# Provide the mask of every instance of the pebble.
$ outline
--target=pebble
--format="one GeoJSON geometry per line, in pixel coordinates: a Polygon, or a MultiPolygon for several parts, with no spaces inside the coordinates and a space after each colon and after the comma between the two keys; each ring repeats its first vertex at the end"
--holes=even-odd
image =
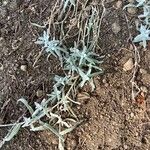
{"type": "Polygon", "coordinates": [[[126,145],[124,145],[124,149],[128,149],[128,146],[126,145]]]}
{"type": "Polygon", "coordinates": [[[42,97],[43,95],[43,91],[39,89],[38,89],[36,93],[37,98],[38,97],[42,97]]]}
{"type": "Polygon", "coordinates": [[[124,64],[123,69],[124,71],[128,71],[132,69],[133,69],[134,66],[133,59],[131,58],[124,64]]]}
{"type": "Polygon", "coordinates": [[[21,65],[20,68],[22,71],[26,72],[27,70],[27,65],[21,65]]]}
{"type": "Polygon", "coordinates": [[[116,22],[112,24],[112,30],[116,35],[119,31],[120,33],[121,28],[120,25],[116,22]]]}
{"type": "Polygon", "coordinates": [[[137,10],[137,8],[135,7],[128,7],[127,10],[129,14],[134,15],[136,14],[137,10]]]}
{"type": "Polygon", "coordinates": [[[116,8],[119,9],[122,7],[122,1],[120,0],[118,0],[115,5],[116,8]]]}
{"type": "Polygon", "coordinates": [[[134,117],[134,113],[132,111],[130,115],[131,117],[132,119],[134,117]]]}

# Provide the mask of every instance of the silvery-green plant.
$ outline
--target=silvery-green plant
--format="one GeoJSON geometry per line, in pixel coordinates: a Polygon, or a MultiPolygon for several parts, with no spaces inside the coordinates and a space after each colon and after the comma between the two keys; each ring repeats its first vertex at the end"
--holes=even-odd
{"type": "Polygon", "coordinates": [[[55,40],[49,41],[49,37],[45,31],[43,37],[39,37],[41,38],[35,43],[43,45],[46,51],[58,56],[59,58],[62,57],[61,59],[64,64],[64,70],[66,70],[66,76],[62,77],[57,75],[54,78],[54,83],[52,92],[49,94],[47,99],[43,99],[40,103],[34,102],[35,108],[33,108],[29,105],[27,99],[22,98],[17,101],[24,104],[30,113],[30,117],[23,117],[23,121],[15,123],[12,127],[9,132],[0,144],[0,148],[6,142],[11,140],[19,131],[21,127],[22,128],[29,127],[31,131],[37,131],[48,130],[54,133],[59,139],[59,149],[64,150],[64,135],[71,131],[80,123],[73,119],[69,118],[62,119],[61,113],[69,111],[67,112],[71,113],[76,119],[76,117],[69,105],[71,103],[80,104],[74,101],[71,96],[72,91],[76,90],[77,80],[78,79],[80,87],[84,86],[86,82],[89,82],[92,87],[92,90],[94,90],[95,86],[92,78],[101,73],[102,73],[102,69],[98,67],[102,62],[96,59],[100,57],[85,46],[81,50],[75,47],[70,49],[69,53],[64,52],[60,46],[59,41],[55,40]],[[63,54],[60,53],[63,52],[63,54]]]}
{"type": "Polygon", "coordinates": [[[138,15],[140,26],[141,27],[136,29],[140,32],[140,34],[136,36],[133,40],[133,42],[142,42],[143,47],[146,48],[147,44],[147,41],[150,40],[150,1],[148,0],[136,0],[136,2],[135,3],[131,3],[125,6],[124,8],[129,7],[134,7],[141,8],[143,11],[143,13],[139,15],[138,15]]]}
{"type": "Polygon", "coordinates": [[[63,55],[67,53],[67,50],[63,48],[61,42],[59,40],[55,40],[55,38],[51,39],[50,39],[48,31],[44,31],[43,34],[43,36],[39,37],[37,41],[34,43],[42,45],[44,50],[49,53],[56,57],[58,57],[62,65],[63,62],[62,57],[63,59],[63,55]]]}
{"type": "Polygon", "coordinates": [[[79,75],[81,79],[80,87],[83,87],[87,81],[88,82],[89,82],[92,87],[92,89],[93,91],[95,87],[93,83],[93,77],[97,75],[102,73],[102,69],[98,66],[103,62],[96,59],[99,56],[90,50],[85,46],[84,46],[82,50],[77,49],[79,48],[73,47],[75,48],[70,48],[70,55],[65,58],[65,62],[64,69],[69,71],[69,74],[73,75],[71,76],[79,75]]]}
{"type": "Polygon", "coordinates": [[[134,42],[142,42],[143,47],[146,48],[146,41],[150,40],[150,29],[149,28],[145,28],[147,27],[141,24],[141,27],[137,30],[141,33],[135,37],[133,41],[134,42]]]}
{"type": "MultiPolygon", "coordinates": [[[[32,131],[37,131],[48,130],[54,133],[59,139],[59,147],[58,145],[59,150],[64,150],[64,135],[72,131],[77,125],[81,123],[77,118],[70,106],[72,103],[79,104],[81,103],[75,101],[75,94],[79,85],[81,88],[88,82],[92,86],[92,90],[96,89],[95,88],[93,78],[97,75],[102,73],[102,69],[100,68],[101,60],[100,62],[101,57],[94,52],[95,42],[94,41],[98,39],[99,33],[99,14],[94,7],[92,10],[92,14],[89,18],[85,27],[85,31],[82,38],[79,36],[78,40],[82,42],[82,46],[77,42],[78,44],[72,48],[67,48],[63,44],[63,39],[57,40],[53,37],[50,37],[48,31],[44,31],[42,36],[37,39],[36,44],[42,45],[42,49],[56,57],[58,57],[61,63],[62,68],[65,74],[64,76],[60,76],[56,75],[54,78],[54,84],[51,93],[47,94],[47,98],[45,98],[39,103],[35,102],[34,107],[30,106],[26,99],[22,98],[18,100],[19,103],[23,103],[25,107],[26,107],[30,114],[28,117],[24,116],[22,123],[20,120],[14,124],[13,124],[11,129],[7,135],[0,144],[0,148],[5,142],[9,141],[19,132],[20,128],[28,127],[32,131]],[[61,116],[65,112],[69,112],[69,116],[72,118],[65,118],[61,116]],[[96,38],[90,36],[97,33],[96,38]]],[[[63,4],[63,10],[61,13],[66,11],[67,7],[73,6],[75,9],[76,0],[62,0],[63,4]]]]}

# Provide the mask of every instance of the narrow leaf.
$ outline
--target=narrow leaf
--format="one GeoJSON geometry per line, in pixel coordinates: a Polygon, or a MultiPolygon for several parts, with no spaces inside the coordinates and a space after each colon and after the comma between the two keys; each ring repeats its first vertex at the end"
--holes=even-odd
{"type": "Polygon", "coordinates": [[[18,100],[18,102],[22,102],[26,107],[29,111],[31,115],[32,113],[33,115],[34,110],[32,108],[28,103],[27,100],[26,100],[23,98],[22,98],[18,100]]]}
{"type": "Polygon", "coordinates": [[[58,137],[62,140],[64,141],[64,139],[62,135],[58,133],[59,132],[50,125],[41,121],[40,120],[40,124],[43,125],[44,128],[48,129],[52,132],[58,137]]]}
{"type": "Polygon", "coordinates": [[[10,141],[18,132],[21,127],[22,124],[18,123],[16,123],[10,130],[4,139],[4,141],[10,141]]]}

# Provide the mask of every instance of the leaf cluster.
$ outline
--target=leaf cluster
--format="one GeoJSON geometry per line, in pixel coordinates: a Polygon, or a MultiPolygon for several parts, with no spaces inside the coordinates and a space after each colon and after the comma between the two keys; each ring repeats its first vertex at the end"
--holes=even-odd
{"type": "Polygon", "coordinates": [[[139,15],[138,16],[140,24],[140,28],[138,28],[136,29],[140,32],[139,35],[136,36],[133,41],[133,42],[137,43],[135,42],[141,42],[144,48],[146,48],[147,44],[147,41],[150,40],[150,1],[148,0],[136,0],[135,4],[131,3],[125,6],[124,8],[129,7],[134,7],[141,8],[143,11],[143,13],[139,15]]]}

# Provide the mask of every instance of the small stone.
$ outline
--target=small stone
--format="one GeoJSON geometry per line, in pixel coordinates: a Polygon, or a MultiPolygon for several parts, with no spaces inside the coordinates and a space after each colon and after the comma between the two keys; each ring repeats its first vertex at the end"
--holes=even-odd
{"type": "Polygon", "coordinates": [[[132,69],[134,67],[133,60],[131,57],[124,65],[123,68],[124,71],[128,71],[132,69]]]}
{"type": "Polygon", "coordinates": [[[120,0],[118,0],[115,5],[116,8],[119,9],[122,7],[122,1],[120,0]]]}
{"type": "Polygon", "coordinates": [[[127,10],[129,14],[134,15],[136,14],[137,10],[137,8],[135,7],[128,7],[127,10]]]}
{"type": "Polygon", "coordinates": [[[141,74],[147,74],[147,71],[146,70],[141,68],[140,71],[141,74]]]}
{"type": "Polygon", "coordinates": [[[126,145],[124,145],[124,149],[128,149],[128,146],[126,145]]]}
{"type": "Polygon", "coordinates": [[[132,119],[134,117],[134,113],[132,111],[130,115],[131,117],[132,119]]]}
{"type": "Polygon", "coordinates": [[[112,24],[112,30],[116,35],[119,31],[120,33],[121,28],[120,25],[116,22],[112,24]]]}
{"type": "Polygon", "coordinates": [[[27,70],[27,65],[21,65],[20,68],[22,71],[26,72],[27,70]]]}
{"type": "Polygon", "coordinates": [[[43,95],[43,91],[39,89],[38,89],[36,93],[37,98],[38,97],[42,97],[43,95]]]}
{"type": "Polygon", "coordinates": [[[134,48],[132,44],[129,45],[129,50],[133,50],[134,48]]]}
{"type": "Polygon", "coordinates": [[[145,93],[149,92],[148,91],[147,87],[143,86],[142,85],[140,89],[145,93]]]}

